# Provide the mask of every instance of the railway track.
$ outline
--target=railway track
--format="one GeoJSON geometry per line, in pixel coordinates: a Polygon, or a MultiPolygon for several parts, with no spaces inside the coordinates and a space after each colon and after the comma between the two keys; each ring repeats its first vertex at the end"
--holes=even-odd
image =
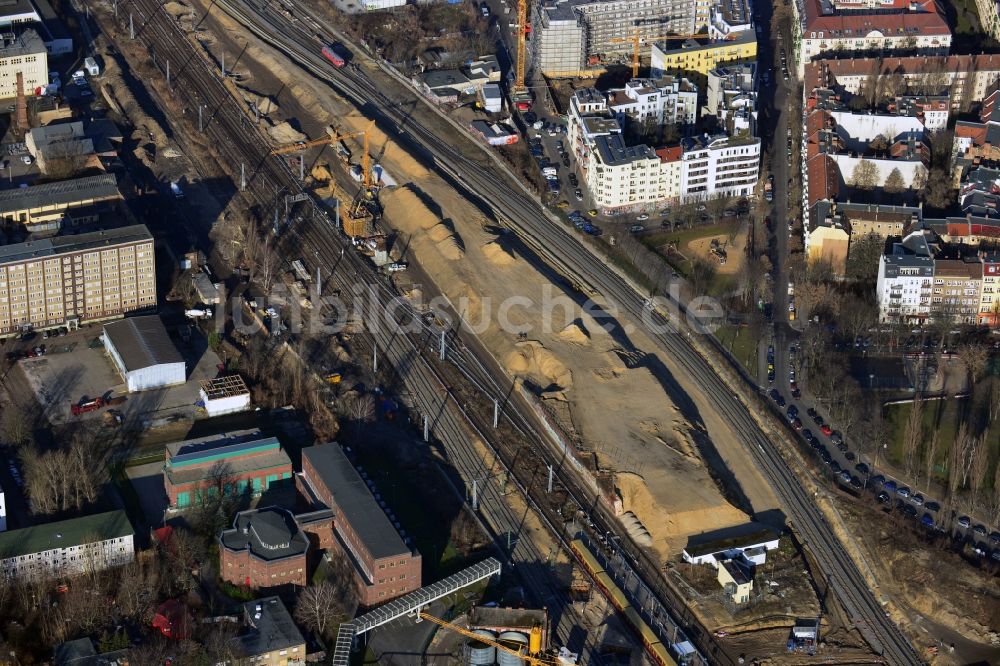
{"type": "MultiPolygon", "coordinates": [[[[521,533],[525,517],[516,515],[506,506],[499,483],[490,482],[500,477],[515,485],[546,528],[565,546],[563,519],[544,497],[548,465],[538,454],[545,448],[526,417],[504,398],[511,387],[502,385],[479,357],[454,338],[449,347],[447,364],[435,358],[436,349],[427,335],[412,337],[389,325],[368,326],[370,336],[354,342],[371,353],[375,347],[403,378],[420,411],[432,419],[433,429],[468,484],[474,479],[484,481],[479,487],[480,509],[489,504],[491,522],[508,533],[521,533]],[[483,404],[484,391],[503,398],[500,429],[494,433],[488,414],[492,409],[492,399],[483,404]],[[485,461],[468,443],[469,430],[493,451],[493,461],[485,461]],[[477,390],[465,388],[471,382],[477,390]]],[[[303,193],[294,176],[283,162],[268,159],[268,142],[229,93],[211,67],[197,53],[185,35],[160,6],[150,0],[131,0],[118,6],[123,19],[131,13],[137,27],[136,38],[144,40],[164,76],[170,68],[172,87],[189,110],[204,106],[205,131],[222,150],[245,168],[245,194],[267,211],[282,209],[284,198],[303,193]]],[[[370,265],[347,247],[326,216],[310,202],[288,232],[290,238],[315,251],[320,261],[331,267],[343,256],[348,265],[332,277],[343,293],[350,293],[345,276],[363,276],[381,306],[398,297],[387,281],[374,274],[370,265]]],[[[568,598],[549,571],[520,566],[520,572],[535,590],[550,590],[548,597],[539,600],[550,605],[556,602],[573,614],[568,598]]],[[[555,553],[540,553],[529,538],[517,538],[509,555],[515,563],[529,564],[550,561],[555,553]]],[[[569,626],[563,623],[558,630],[562,640],[569,640],[569,626]]],[[[657,617],[660,626],[677,624],[670,617],[657,617]]],[[[377,312],[365,318],[370,323],[383,319],[377,312]]],[[[600,663],[595,650],[588,661],[600,663]]],[[[578,507],[587,503],[573,497],[578,507]]]]}
{"type": "MultiPolygon", "coordinates": [[[[380,92],[369,80],[351,70],[331,70],[317,55],[315,46],[323,42],[321,21],[303,6],[289,4],[311,24],[310,31],[278,19],[273,34],[258,34],[297,61],[302,67],[346,97],[375,110],[389,132],[420,155],[471,199],[484,203],[511,221],[524,240],[532,241],[539,254],[574,277],[611,297],[632,321],[651,323],[661,328],[651,333],[660,348],[676,357],[690,374],[704,379],[704,390],[713,404],[734,426],[757,465],[764,471],[789,511],[791,521],[815,554],[819,563],[855,624],[875,651],[894,664],[915,664],[921,661],[897,626],[888,617],[855,564],[775,445],[762,433],[744,404],[735,398],[723,380],[659,313],[647,311],[643,300],[622,277],[601,262],[571,234],[540,212],[536,201],[508,182],[505,178],[464,155],[410,116],[409,112],[380,92]]],[[[222,4],[252,30],[256,24],[247,12],[266,17],[268,9],[226,0],[222,4]]],[[[655,565],[646,554],[633,546],[630,554],[651,581],[655,565]]],[[[672,303],[682,314],[686,311],[681,303],[672,303]]]]}

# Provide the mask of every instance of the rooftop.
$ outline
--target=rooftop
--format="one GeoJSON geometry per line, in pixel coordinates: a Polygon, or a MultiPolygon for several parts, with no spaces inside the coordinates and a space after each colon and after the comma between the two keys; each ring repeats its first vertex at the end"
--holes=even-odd
{"type": "Polygon", "coordinates": [[[912,3],[916,10],[910,11],[911,2],[900,2],[889,8],[869,9],[839,9],[829,0],[804,0],[803,30],[808,33],[821,30],[827,39],[865,37],[875,31],[887,36],[911,35],[915,36],[950,35],[950,30],[934,0],[922,0],[912,3]]]}
{"type": "Polygon", "coordinates": [[[641,144],[634,146],[626,146],[621,134],[612,134],[607,136],[598,136],[595,140],[595,148],[600,157],[601,163],[606,166],[619,166],[642,160],[658,159],[655,152],[649,145],[641,144]]]}
{"type": "Polygon", "coordinates": [[[29,28],[16,35],[13,39],[5,38],[0,38],[0,58],[11,58],[21,56],[45,53],[46,49],[44,42],[40,36],[34,29],[29,28]]]}
{"type": "Polygon", "coordinates": [[[689,537],[684,552],[693,557],[726,551],[737,548],[745,548],[757,545],[780,538],[780,534],[774,530],[762,524],[751,522],[744,524],[703,533],[689,537]]]}
{"type": "Polygon", "coordinates": [[[83,252],[130,243],[152,242],[153,238],[145,225],[133,225],[125,227],[73,235],[61,236],[15,244],[0,246],[0,264],[19,262],[63,254],[83,252]]]}
{"type": "Polygon", "coordinates": [[[134,531],[124,511],[118,510],[109,512],[38,525],[0,533],[0,560],[57,549],[81,545],[87,543],[133,535],[134,531]]]}
{"type": "Polygon", "coordinates": [[[230,473],[235,474],[276,467],[291,467],[291,461],[276,438],[263,436],[258,430],[247,430],[234,433],[167,444],[167,460],[164,466],[164,472],[173,484],[190,483],[207,478],[212,474],[212,468],[216,462],[224,462],[230,473]]]}
{"type": "Polygon", "coordinates": [[[748,567],[737,561],[733,560],[721,561],[721,565],[729,574],[737,585],[744,585],[752,582],[753,577],[748,567]]]}
{"type": "Polygon", "coordinates": [[[55,647],[53,658],[53,666],[110,666],[122,663],[127,663],[127,650],[120,650],[98,654],[91,638],[86,637],[75,640],[65,642],[55,647]]]}
{"type": "Polygon", "coordinates": [[[70,204],[95,199],[108,199],[121,197],[114,174],[101,174],[97,175],[10,189],[0,190],[0,214],[11,213],[43,206],[51,207],[70,204]]]}
{"type": "Polygon", "coordinates": [[[471,83],[468,77],[458,69],[451,69],[449,70],[430,70],[423,73],[422,77],[425,84],[431,89],[444,88],[452,88],[471,85],[471,83]]]}
{"type": "Polygon", "coordinates": [[[262,560],[271,561],[304,555],[309,548],[309,541],[298,525],[290,512],[277,506],[244,511],[237,514],[233,528],[222,532],[219,540],[225,548],[235,551],[249,550],[251,554],[262,560]]]}
{"type": "Polygon", "coordinates": [[[126,371],[132,371],[161,364],[184,363],[183,359],[170,339],[159,315],[148,315],[127,318],[104,325],[104,335],[111,343],[121,359],[126,371]]]}
{"type": "Polygon", "coordinates": [[[215,400],[244,395],[248,394],[249,390],[241,376],[237,374],[234,374],[201,381],[201,388],[209,400],[215,400]]]}
{"type": "Polygon", "coordinates": [[[741,45],[749,43],[756,43],[756,36],[753,30],[736,33],[732,38],[724,40],[696,39],[685,39],[678,48],[673,46],[677,41],[658,41],[653,44],[664,56],[668,56],[684,52],[703,51],[741,45]]]}
{"type": "Polygon", "coordinates": [[[273,596],[243,603],[244,620],[249,626],[248,632],[234,639],[242,653],[248,657],[265,654],[295,647],[299,647],[302,652],[299,659],[304,659],[305,640],[281,600],[273,596]]]}
{"type": "Polygon", "coordinates": [[[378,559],[411,552],[372,494],[338,443],[330,443],[302,449],[303,461],[309,461],[332,496],[337,507],[332,507],[344,517],[374,558],[378,559]]]}

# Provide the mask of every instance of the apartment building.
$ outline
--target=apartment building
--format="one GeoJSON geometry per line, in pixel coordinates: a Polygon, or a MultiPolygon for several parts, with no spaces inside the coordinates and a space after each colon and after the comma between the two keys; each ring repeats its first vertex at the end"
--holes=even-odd
{"type": "Polygon", "coordinates": [[[924,231],[913,231],[899,242],[893,243],[890,252],[881,256],[876,288],[876,297],[879,308],[880,321],[885,324],[899,321],[909,323],[921,323],[930,318],[932,311],[932,295],[934,276],[934,259],[924,231]]]}
{"type": "Polygon", "coordinates": [[[910,86],[918,88],[931,88],[936,93],[946,89],[953,109],[958,109],[971,103],[986,99],[1000,79],[1000,54],[983,54],[979,55],[960,55],[841,58],[804,62],[804,95],[808,98],[815,89],[828,89],[854,94],[860,93],[872,75],[886,77],[899,73],[910,86]]]}
{"type": "Polygon", "coordinates": [[[964,214],[975,217],[985,217],[1000,218],[1000,168],[980,164],[971,167],[963,177],[959,191],[958,202],[964,214]]]}
{"type": "Polygon", "coordinates": [[[243,603],[243,619],[244,629],[233,641],[238,663],[244,663],[265,666],[303,666],[306,662],[307,644],[281,599],[275,596],[271,596],[243,603]]]}
{"type": "Polygon", "coordinates": [[[931,318],[947,318],[957,324],[975,325],[979,320],[983,271],[983,265],[978,257],[966,257],[957,259],[937,258],[934,263],[933,287],[931,301],[931,318]]]}
{"type": "Polygon", "coordinates": [[[11,99],[17,96],[17,73],[22,75],[24,94],[30,96],[38,94],[48,83],[48,63],[45,43],[34,29],[28,28],[16,33],[8,33],[0,36],[0,99],[11,99]]]}
{"type": "Polygon", "coordinates": [[[609,90],[607,108],[624,127],[627,121],[641,127],[658,127],[665,124],[694,125],[697,119],[698,88],[687,79],[669,76],[657,81],[650,79],[631,79],[623,89],[609,90]]]}
{"type": "Polygon", "coordinates": [[[982,253],[982,282],[980,292],[981,296],[980,301],[978,323],[995,329],[1000,328],[1000,252],[982,253]]]}
{"type": "Polygon", "coordinates": [[[710,71],[724,64],[754,61],[757,55],[757,41],[754,31],[736,33],[728,38],[719,40],[703,39],[686,39],[678,45],[678,41],[662,41],[653,43],[651,49],[651,76],[660,77],[668,74],[694,76],[697,83],[702,84],[710,71]]]}
{"type": "Polygon", "coordinates": [[[211,436],[167,444],[163,475],[164,484],[169,509],[183,509],[201,505],[210,494],[218,492],[218,485],[221,480],[234,496],[258,497],[266,492],[293,487],[291,460],[276,438],[264,435],[258,430],[245,430],[216,436],[211,436]]]}
{"type": "Polygon", "coordinates": [[[534,16],[535,66],[548,76],[575,76],[584,69],[588,60],[608,62],[631,55],[631,44],[622,38],[634,35],[637,29],[641,39],[647,41],[654,37],[666,34],[692,34],[695,27],[695,3],[691,0],[546,0],[537,7],[534,16]]]}
{"type": "Polygon", "coordinates": [[[951,44],[952,36],[946,20],[935,0],[888,0],[871,9],[854,3],[839,3],[834,0],[803,0],[801,54],[797,59],[799,76],[803,75],[806,62],[823,57],[841,57],[847,53],[867,53],[891,54],[895,52],[908,55],[947,55],[951,44]]]}
{"type": "Polygon", "coordinates": [[[268,507],[239,512],[234,521],[233,528],[222,532],[219,538],[220,576],[225,580],[236,585],[244,585],[255,589],[280,587],[290,585],[303,587],[308,584],[307,552],[310,546],[309,540],[290,512],[280,507],[268,507]]]}
{"type": "Polygon", "coordinates": [[[300,492],[314,507],[327,508],[334,513],[333,526],[335,547],[341,549],[351,562],[360,604],[365,607],[375,606],[418,589],[421,585],[421,555],[409,546],[372,494],[364,480],[337,443],[330,443],[302,449],[302,473],[296,478],[300,492]]]}
{"type": "Polygon", "coordinates": [[[950,99],[948,95],[902,95],[897,97],[893,103],[889,105],[889,110],[901,116],[915,117],[922,122],[925,130],[932,132],[946,129],[951,109],[950,99]]]}
{"type": "Polygon", "coordinates": [[[99,175],[52,182],[0,191],[0,218],[6,226],[23,226],[30,232],[59,230],[67,216],[74,216],[74,211],[85,209],[83,216],[76,212],[75,224],[92,220],[94,207],[98,204],[121,201],[123,197],[118,189],[114,174],[99,175]]]}
{"type": "Polygon", "coordinates": [[[976,5],[982,29],[985,33],[994,39],[1000,41],[1000,0],[976,0],[976,5]]]}
{"type": "Polygon", "coordinates": [[[68,576],[120,566],[134,560],[133,529],[124,511],[117,510],[109,512],[34,526],[0,533],[0,576],[7,581],[20,581],[68,576]]]}
{"type": "Polygon", "coordinates": [[[0,337],[15,335],[30,327],[38,330],[66,325],[71,327],[119,317],[126,313],[153,307],[156,303],[155,262],[152,236],[143,224],[115,229],[33,241],[0,247],[0,337]]]}
{"type": "Polygon", "coordinates": [[[750,135],[728,137],[724,135],[704,135],[696,137],[688,137],[681,140],[682,155],[681,160],[682,168],[680,196],[683,200],[694,201],[725,195],[737,197],[751,195],[759,178],[761,143],[759,139],[750,135]]]}
{"type": "Polygon", "coordinates": [[[732,131],[736,132],[747,131],[756,134],[757,105],[757,65],[753,63],[745,63],[714,68],[708,72],[707,81],[706,103],[703,113],[717,117],[723,127],[732,123],[732,131]]]}

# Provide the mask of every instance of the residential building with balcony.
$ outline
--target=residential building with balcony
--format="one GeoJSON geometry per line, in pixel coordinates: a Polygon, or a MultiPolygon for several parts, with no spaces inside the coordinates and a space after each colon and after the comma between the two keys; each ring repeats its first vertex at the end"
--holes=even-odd
{"type": "Polygon", "coordinates": [[[152,236],[143,224],[101,231],[29,241],[0,247],[0,337],[17,335],[27,328],[38,330],[63,326],[74,328],[84,323],[92,323],[117,318],[127,313],[151,308],[156,306],[155,258],[152,236]]]}
{"type": "Polygon", "coordinates": [[[915,55],[947,55],[952,41],[951,31],[935,0],[891,0],[880,2],[876,8],[867,8],[861,3],[845,3],[834,0],[803,0],[801,53],[798,59],[798,73],[801,78],[807,61],[826,57],[835,58],[851,53],[915,55]]]}
{"type": "Polygon", "coordinates": [[[982,253],[982,281],[978,323],[993,329],[1000,329],[1000,252],[995,252],[982,253]]]}
{"type": "Polygon", "coordinates": [[[632,79],[621,89],[608,90],[607,108],[624,128],[627,123],[632,123],[641,128],[654,128],[667,124],[694,125],[697,120],[698,88],[687,79],[669,76],[657,81],[650,79],[632,79]]]}
{"type": "Polygon", "coordinates": [[[681,181],[680,198],[685,201],[694,201],[721,196],[739,197],[752,195],[759,178],[761,143],[759,139],[746,132],[741,135],[733,136],[720,135],[688,137],[681,140],[681,181]]]}
{"type": "Polygon", "coordinates": [[[932,250],[923,231],[919,230],[910,233],[899,242],[893,243],[889,252],[880,258],[876,289],[876,297],[879,308],[879,320],[884,323],[900,322],[909,323],[921,323],[928,320],[932,313],[932,296],[935,264],[932,250]]]}
{"type": "Polygon", "coordinates": [[[995,40],[1000,41],[1000,0],[976,0],[976,5],[981,25],[982,31],[991,37],[995,40]]]}
{"type": "Polygon", "coordinates": [[[715,116],[722,126],[735,133],[746,131],[756,134],[757,110],[757,91],[758,87],[756,62],[718,67],[710,71],[707,76],[706,103],[702,114],[715,116]]]}
{"type": "Polygon", "coordinates": [[[109,512],[38,525],[0,533],[0,578],[10,583],[69,576],[112,568],[132,562],[134,558],[133,529],[124,511],[118,510],[109,512]]]}
{"type": "Polygon", "coordinates": [[[757,55],[757,42],[755,33],[751,31],[739,32],[725,39],[714,40],[701,38],[685,40],[678,45],[678,41],[664,41],[654,42],[651,46],[651,76],[657,78],[668,75],[693,77],[696,83],[703,84],[709,72],[720,65],[754,61],[757,55]]]}
{"type": "Polygon", "coordinates": [[[983,265],[978,256],[954,259],[942,258],[935,259],[932,297],[931,302],[931,318],[948,320],[961,325],[974,325],[978,323],[980,312],[983,265]]]}

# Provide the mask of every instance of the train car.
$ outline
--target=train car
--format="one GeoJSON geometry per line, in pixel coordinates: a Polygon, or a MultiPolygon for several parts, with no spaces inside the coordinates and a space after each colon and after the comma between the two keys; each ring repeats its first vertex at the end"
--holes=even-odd
{"type": "Polygon", "coordinates": [[[590,574],[595,576],[605,571],[593,554],[580,539],[574,539],[570,544],[573,551],[590,574]]]}
{"type": "Polygon", "coordinates": [[[336,67],[340,68],[345,66],[346,62],[345,58],[339,53],[339,49],[334,46],[324,46],[322,49],[322,55],[336,67]]]}

